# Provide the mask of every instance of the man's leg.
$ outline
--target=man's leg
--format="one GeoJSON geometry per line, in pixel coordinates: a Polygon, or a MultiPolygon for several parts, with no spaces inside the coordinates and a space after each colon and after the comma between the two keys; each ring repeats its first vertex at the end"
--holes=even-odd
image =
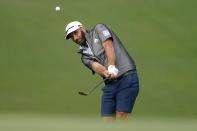
{"type": "Polygon", "coordinates": [[[126,112],[116,111],[116,117],[108,116],[103,116],[102,119],[103,121],[110,122],[116,120],[128,120],[130,113],[126,112]]]}
{"type": "Polygon", "coordinates": [[[115,94],[116,84],[107,84],[109,85],[104,85],[106,86],[102,88],[103,92],[101,106],[101,110],[102,120],[105,121],[111,121],[115,120],[116,110],[115,94]]]}
{"type": "Polygon", "coordinates": [[[126,112],[116,111],[116,120],[128,120],[130,113],[126,112]]]}
{"type": "Polygon", "coordinates": [[[135,101],[139,91],[139,81],[137,75],[138,74],[131,74],[127,76],[120,80],[120,85],[117,92],[116,99],[116,119],[119,120],[127,120],[129,117],[130,113],[131,113],[135,103],[135,101]]]}
{"type": "Polygon", "coordinates": [[[109,116],[103,116],[102,119],[102,121],[106,122],[110,122],[115,120],[115,117],[109,116]]]}

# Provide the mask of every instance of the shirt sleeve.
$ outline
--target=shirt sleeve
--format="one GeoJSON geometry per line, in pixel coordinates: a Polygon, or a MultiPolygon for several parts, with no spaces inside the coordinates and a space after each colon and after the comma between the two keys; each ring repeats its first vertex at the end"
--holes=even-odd
{"type": "Polygon", "coordinates": [[[112,38],[111,31],[106,25],[102,24],[97,24],[95,28],[98,34],[98,36],[102,43],[109,38],[112,38]]]}
{"type": "Polygon", "coordinates": [[[92,68],[92,65],[95,61],[92,59],[88,57],[82,55],[81,59],[83,64],[87,67],[92,71],[92,74],[96,74],[95,73],[92,68]]]}

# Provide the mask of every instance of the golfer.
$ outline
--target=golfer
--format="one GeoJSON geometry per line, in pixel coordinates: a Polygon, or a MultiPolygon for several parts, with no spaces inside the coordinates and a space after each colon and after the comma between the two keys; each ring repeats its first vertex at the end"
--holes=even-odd
{"type": "Polygon", "coordinates": [[[101,110],[102,120],[110,120],[115,118],[118,120],[127,119],[132,111],[139,89],[139,82],[135,64],[134,61],[128,53],[119,39],[113,31],[107,25],[103,24],[98,24],[92,29],[88,31],[79,21],[75,21],[68,24],[65,29],[66,33],[66,39],[71,38],[74,42],[80,46],[79,51],[81,55],[81,59],[83,64],[89,68],[93,73],[97,73],[104,78],[110,77],[108,81],[105,81],[105,85],[102,89],[103,92],[102,97],[101,110]]]}

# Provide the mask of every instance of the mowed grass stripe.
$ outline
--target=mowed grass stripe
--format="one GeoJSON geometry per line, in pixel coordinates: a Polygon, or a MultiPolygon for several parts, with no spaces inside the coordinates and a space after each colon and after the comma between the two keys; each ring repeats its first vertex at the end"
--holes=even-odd
{"type": "Polygon", "coordinates": [[[131,119],[126,123],[106,123],[102,122],[99,118],[79,116],[63,115],[62,116],[56,115],[52,115],[32,114],[0,114],[0,130],[3,131],[39,131],[43,130],[52,131],[56,130],[61,131],[65,130],[74,131],[91,131],[93,130],[98,131],[103,130],[114,131],[118,131],[123,130],[128,131],[133,130],[142,131],[146,130],[147,131],[159,131],[157,130],[166,131],[186,131],[184,130],[190,131],[194,131],[197,129],[197,125],[196,124],[197,120],[196,119],[170,118],[135,118],[131,119]]]}

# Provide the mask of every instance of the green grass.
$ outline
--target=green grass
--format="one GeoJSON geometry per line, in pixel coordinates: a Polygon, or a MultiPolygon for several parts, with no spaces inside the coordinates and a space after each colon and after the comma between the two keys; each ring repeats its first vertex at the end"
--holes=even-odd
{"type": "Polygon", "coordinates": [[[157,130],[164,131],[195,131],[197,128],[196,124],[197,120],[196,119],[192,119],[164,118],[135,118],[131,119],[126,123],[116,123],[118,122],[110,123],[105,123],[100,120],[100,119],[92,117],[77,116],[57,115],[52,115],[30,114],[1,114],[0,117],[0,130],[3,131],[45,131],[43,130],[52,131],[63,131],[67,130],[72,131],[93,131],[91,130],[98,131],[104,130],[109,131],[121,131],[119,130],[129,131],[133,130],[138,131],[159,131],[157,130]]]}
{"type": "Polygon", "coordinates": [[[66,23],[75,20],[79,20],[90,30],[96,23],[104,23],[110,26],[118,35],[129,52],[136,62],[140,80],[140,93],[134,109],[133,115],[144,117],[148,116],[193,117],[197,118],[196,90],[197,67],[196,22],[197,24],[196,10],[196,0],[122,0],[74,0],[63,0],[61,7],[61,14],[54,11],[59,1],[39,0],[19,0],[15,1],[1,0],[0,3],[1,12],[0,29],[0,93],[0,112],[39,112],[72,114],[99,115],[100,111],[100,100],[101,92],[98,88],[91,96],[83,97],[77,94],[78,90],[88,90],[100,81],[99,76],[92,76],[90,71],[81,64],[80,57],[76,52],[79,48],[73,42],[64,40],[64,28],[66,23]]]}

